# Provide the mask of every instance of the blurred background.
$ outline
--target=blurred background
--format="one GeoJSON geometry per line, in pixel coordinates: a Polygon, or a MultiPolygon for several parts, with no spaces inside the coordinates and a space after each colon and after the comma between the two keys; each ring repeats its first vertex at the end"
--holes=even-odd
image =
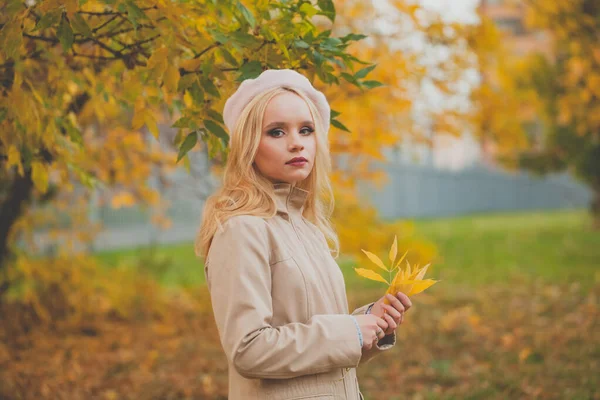
{"type": "Polygon", "coordinates": [[[344,273],[350,310],[380,298],[387,287],[358,277],[354,267],[372,268],[361,248],[386,258],[395,234],[411,265],[431,263],[427,276],[441,282],[413,298],[413,307],[398,331],[397,347],[357,370],[365,399],[599,399],[600,189],[600,4],[597,0],[390,0],[184,1],[0,0],[0,399],[227,399],[227,365],[215,327],[201,260],[194,255],[193,244],[206,198],[220,185],[229,142],[221,114],[225,100],[244,79],[255,78],[266,68],[294,68],[305,74],[329,99],[333,112],[329,137],[336,202],[333,221],[341,241],[340,269],[344,273]]]}

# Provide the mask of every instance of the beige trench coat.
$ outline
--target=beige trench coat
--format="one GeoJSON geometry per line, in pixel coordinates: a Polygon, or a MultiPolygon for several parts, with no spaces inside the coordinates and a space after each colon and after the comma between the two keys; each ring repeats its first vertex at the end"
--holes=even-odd
{"type": "MultiPolygon", "coordinates": [[[[324,236],[316,226],[303,217],[302,213],[308,192],[288,183],[276,183],[274,187],[277,200],[277,215],[271,219],[247,215],[236,216],[227,220],[215,235],[206,258],[204,270],[221,343],[228,360],[229,400],[353,399],[361,399],[355,368],[393,346],[396,340],[395,333],[386,336],[369,350],[362,350],[356,326],[349,313],[344,280],[341,270],[330,253],[324,236]]],[[[370,303],[354,310],[352,314],[364,314],[370,303]]]]}

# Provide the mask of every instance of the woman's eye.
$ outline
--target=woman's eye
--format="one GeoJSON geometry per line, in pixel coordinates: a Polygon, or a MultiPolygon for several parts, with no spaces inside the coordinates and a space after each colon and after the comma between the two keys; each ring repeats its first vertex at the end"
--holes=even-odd
{"type": "MultiPolygon", "coordinates": [[[[285,132],[280,129],[273,129],[268,132],[268,134],[274,137],[278,137],[282,136],[277,134],[280,133],[283,135],[285,132]]],[[[314,132],[314,129],[309,127],[303,127],[300,132],[305,135],[308,135],[314,132]]]]}
{"type": "Polygon", "coordinates": [[[277,137],[279,137],[275,134],[279,132],[283,133],[283,131],[278,129],[273,129],[275,130],[268,131],[269,135],[277,137]]]}

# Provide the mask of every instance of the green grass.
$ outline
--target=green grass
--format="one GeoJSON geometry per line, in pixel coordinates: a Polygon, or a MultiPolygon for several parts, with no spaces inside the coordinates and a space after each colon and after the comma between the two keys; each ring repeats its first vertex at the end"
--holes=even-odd
{"type": "MultiPolygon", "coordinates": [[[[451,218],[415,220],[416,235],[436,244],[439,256],[432,266],[430,277],[452,284],[467,285],[508,282],[524,279],[529,280],[538,278],[556,283],[579,282],[583,288],[587,288],[600,278],[600,232],[591,230],[588,214],[584,210],[576,211],[521,212],[464,216],[451,218]]],[[[126,262],[139,265],[153,273],[167,286],[193,286],[204,282],[203,264],[194,254],[191,242],[175,245],[166,245],[153,250],[140,248],[98,253],[98,258],[110,265],[126,262]],[[153,252],[156,257],[149,257],[153,252]]],[[[341,268],[345,276],[347,285],[353,287],[363,287],[369,283],[354,272],[352,262],[340,261],[341,268]]]]}
{"type": "Polygon", "coordinates": [[[434,242],[437,246],[439,259],[431,274],[441,279],[475,285],[489,283],[506,282],[512,279],[521,279],[540,278],[554,283],[577,282],[587,288],[600,278],[600,231],[593,231],[586,211],[575,211],[531,212],[474,215],[454,218],[417,221],[417,234],[434,242]]]}

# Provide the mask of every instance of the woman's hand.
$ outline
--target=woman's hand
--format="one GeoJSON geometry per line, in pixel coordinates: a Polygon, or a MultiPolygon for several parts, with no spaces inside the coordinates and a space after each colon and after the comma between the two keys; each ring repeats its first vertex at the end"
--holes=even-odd
{"type": "Polygon", "coordinates": [[[412,306],[412,303],[407,295],[399,291],[395,297],[391,294],[387,294],[376,301],[371,309],[370,313],[382,318],[386,321],[388,326],[385,330],[385,335],[393,333],[398,326],[403,322],[404,313],[412,306]],[[385,304],[383,299],[387,298],[390,303],[390,305],[385,304]]]}
{"type": "Polygon", "coordinates": [[[365,314],[361,315],[355,315],[356,319],[358,323],[362,334],[363,340],[363,344],[362,348],[367,350],[371,348],[377,341],[385,336],[384,332],[388,329],[388,323],[383,319],[375,315],[369,314],[365,314]]]}

